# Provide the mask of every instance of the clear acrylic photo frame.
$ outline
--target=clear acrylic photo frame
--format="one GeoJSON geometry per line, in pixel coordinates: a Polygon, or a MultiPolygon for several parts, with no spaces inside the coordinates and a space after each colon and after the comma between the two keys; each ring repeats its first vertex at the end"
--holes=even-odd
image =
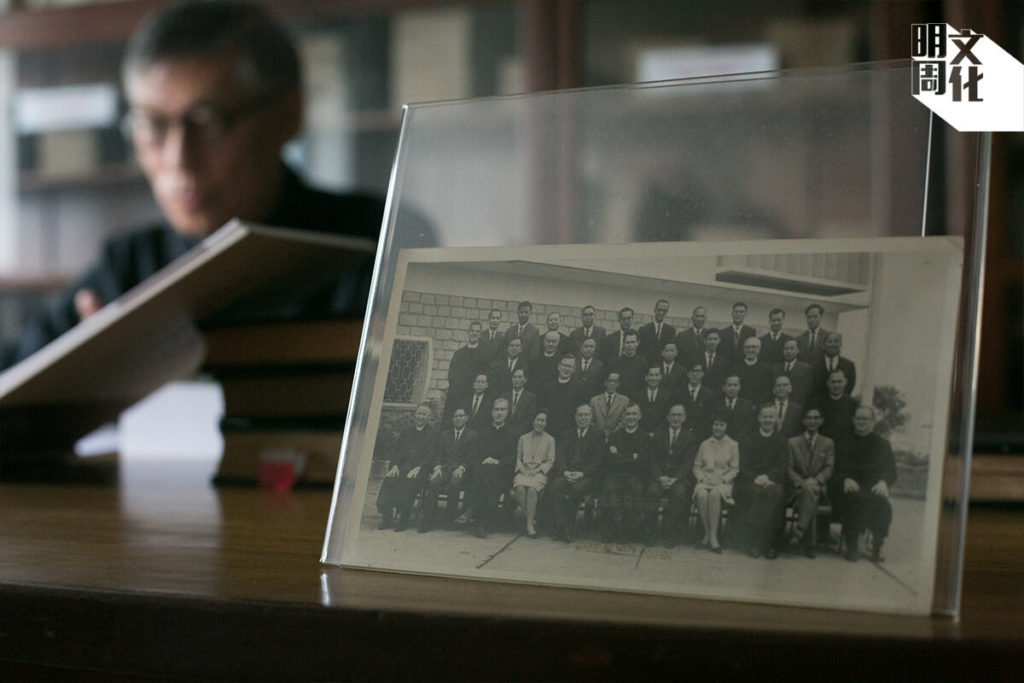
{"type": "Polygon", "coordinates": [[[372,395],[382,365],[387,322],[403,293],[395,288],[401,250],[425,248],[484,248],[550,245],[621,245],[651,242],[726,243],[759,240],[960,237],[964,242],[951,375],[946,426],[931,613],[956,618],[959,611],[974,414],[991,134],[956,132],[911,97],[910,62],[897,61],[828,68],[748,74],[406,106],[397,150],[323,554],[323,563],[347,565],[345,546],[357,485],[376,436],[367,429],[381,399],[372,395]]]}

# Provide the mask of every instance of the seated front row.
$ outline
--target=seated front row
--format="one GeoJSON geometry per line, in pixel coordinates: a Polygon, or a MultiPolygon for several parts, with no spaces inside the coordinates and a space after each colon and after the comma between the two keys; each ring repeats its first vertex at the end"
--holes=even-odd
{"type": "Polygon", "coordinates": [[[893,516],[888,494],[897,474],[889,442],[873,432],[874,410],[863,405],[854,412],[852,436],[838,445],[820,432],[823,414],[816,406],[803,411],[803,432],[787,439],[780,434],[779,414],[774,404],[765,404],[757,410],[757,430],[736,440],[728,435],[729,414],[716,414],[711,423],[711,436],[700,443],[688,424],[684,405],[671,405],[664,424],[650,433],[641,429],[642,407],[632,402],[623,410],[621,426],[607,435],[594,424],[594,406],[584,402],[575,408],[574,426],[555,435],[548,434],[549,413],[538,409],[526,434],[508,426],[509,400],[501,398],[493,400],[490,423],[474,432],[467,425],[467,410],[455,409],[449,426],[439,433],[428,424],[432,410],[426,404],[416,407],[412,425],[399,433],[377,500],[381,528],[406,529],[416,500],[422,496],[420,533],[435,527],[440,497],[446,497],[445,527],[464,515],[474,534],[482,538],[510,523],[515,500],[523,512],[525,534],[535,539],[542,530],[558,540],[573,540],[582,501],[595,501],[601,540],[608,542],[641,542],[652,546],[660,536],[668,548],[686,540],[693,508],[698,522],[696,545],[721,553],[719,530],[726,509],[736,545],[753,557],[774,558],[783,547],[792,545],[813,558],[819,541],[827,535],[829,518],[819,525],[824,503],[831,503],[831,519],[841,522],[846,559],[857,560],[861,532],[871,531],[871,555],[877,562],[893,516]],[[784,537],[788,508],[792,509],[790,537],[784,537]]]}

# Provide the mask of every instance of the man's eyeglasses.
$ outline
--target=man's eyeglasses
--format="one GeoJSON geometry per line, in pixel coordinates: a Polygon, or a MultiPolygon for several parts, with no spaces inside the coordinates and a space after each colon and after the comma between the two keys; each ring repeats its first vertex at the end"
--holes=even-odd
{"type": "Polygon", "coordinates": [[[152,114],[138,109],[129,109],[122,118],[122,132],[129,139],[134,139],[136,143],[143,147],[162,147],[172,129],[181,126],[186,139],[193,140],[201,146],[214,146],[225,140],[235,126],[246,118],[255,114],[266,105],[265,99],[256,99],[230,110],[223,110],[211,105],[198,104],[178,116],[173,117],[160,114],[152,114]]]}

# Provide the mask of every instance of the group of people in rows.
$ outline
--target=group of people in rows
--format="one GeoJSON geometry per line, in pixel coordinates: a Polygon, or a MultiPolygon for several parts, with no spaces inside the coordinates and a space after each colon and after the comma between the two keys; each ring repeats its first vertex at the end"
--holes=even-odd
{"type": "Polygon", "coordinates": [[[694,308],[690,327],[679,333],[665,321],[670,303],[661,299],[655,304],[653,321],[634,330],[632,308],[618,311],[619,330],[609,333],[594,324],[595,308],[581,309],[581,326],[563,335],[558,312],[548,315],[544,335],[530,321],[532,307],[528,301],[518,304],[518,321],[501,331],[501,311],[490,312],[487,328],[476,320],[469,325],[468,342],[449,359],[447,400],[436,429],[430,404],[417,406],[412,425],[398,434],[377,500],[382,528],[407,529],[415,499],[422,497],[421,533],[436,525],[441,493],[446,495],[445,524],[452,525],[462,512],[478,537],[496,530],[513,509],[513,497],[523,511],[527,536],[537,537],[539,527],[557,539],[571,541],[581,500],[596,499],[602,540],[655,544],[660,537],[669,548],[685,540],[691,508],[695,506],[703,533],[697,545],[720,553],[719,523],[726,506],[739,543],[752,556],[774,558],[783,545],[793,544],[810,557],[829,524],[816,525],[818,505],[826,497],[842,527],[847,559],[856,560],[861,531],[871,530],[873,558],[879,559],[892,517],[889,492],[897,474],[889,442],[874,432],[874,411],[850,396],[856,380],[856,364],[841,355],[842,336],[820,328],[824,310],[816,303],[804,310],[809,329],[796,338],[782,332],[786,312],[773,308],[764,336],[745,324],[746,303],[732,305],[732,326],[708,329],[706,307],[694,308]],[[796,512],[792,537],[783,539],[787,505],[796,512]]]}

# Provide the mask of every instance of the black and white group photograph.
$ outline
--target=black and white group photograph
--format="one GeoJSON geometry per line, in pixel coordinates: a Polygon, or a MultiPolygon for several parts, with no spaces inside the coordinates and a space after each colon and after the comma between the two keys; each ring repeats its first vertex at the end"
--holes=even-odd
{"type": "Polygon", "coordinates": [[[369,414],[349,421],[339,507],[346,515],[333,531],[344,565],[471,578],[823,607],[924,614],[932,609],[943,463],[946,445],[963,246],[953,238],[804,240],[401,250],[376,375],[360,378],[356,391],[369,394],[369,414]]]}

